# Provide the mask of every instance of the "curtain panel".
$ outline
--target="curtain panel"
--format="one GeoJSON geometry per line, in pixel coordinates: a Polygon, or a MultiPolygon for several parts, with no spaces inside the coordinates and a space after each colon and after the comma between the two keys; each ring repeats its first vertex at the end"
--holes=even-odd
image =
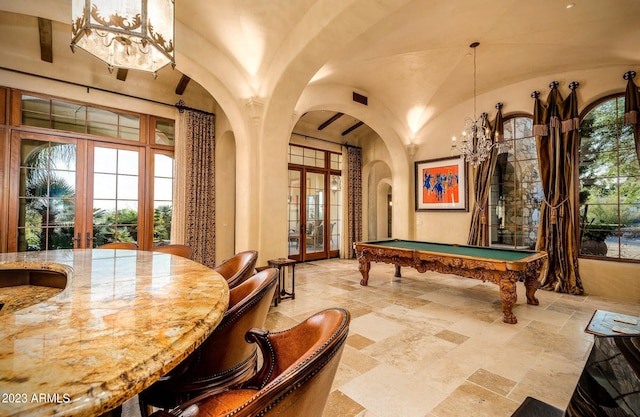
{"type": "MultiPolygon", "coordinates": [[[[467,244],[470,245],[485,246],[489,246],[489,234],[486,217],[486,210],[488,201],[492,175],[494,171],[499,151],[497,147],[493,147],[491,151],[489,158],[484,161],[475,169],[474,176],[474,203],[472,212],[472,216],[467,244]]],[[[502,103],[498,103],[496,107],[498,111],[493,123],[487,121],[491,136],[496,141],[504,141],[504,134],[502,110],[502,103]]]]}
{"type": "Polygon", "coordinates": [[[635,145],[638,160],[640,163],[640,118],[639,114],[640,110],[640,91],[634,82],[634,79],[636,75],[636,71],[629,71],[624,74],[623,78],[627,81],[627,85],[625,95],[624,125],[632,125],[633,129],[635,145]]]}
{"type": "Polygon", "coordinates": [[[576,232],[577,219],[575,210],[577,193],[575,178],[577,171],[576,157],[579,145],[579,116],[576,90],[579,84],[575,81],[570,84],[571,93],[565,100],[560,95],[557,81],[550,84],[550,92],[545,102],[539,98],[539,92],[534,92],[531,96],[535,99],[534,106],[533,133],[536,140],[541,181],[544,198],[541,204],[536,250],[545,250],[548,255],[548,275],[542,279],[541,288],[558,292],[574,294],[583,294],[583,289],[578,270],[578,260],[579,244],[576,232]]]}
{"type": "Polygon", "coordinates": [[[185,224],[184,237],[185,243],[192,248],[192,260],[210,267],[215,267],[215,138],[214,129],[215,115],[185,109],[183,121],[185,132],[185,180],[185,211],[184,216],[185,224]]]}
{"type": "Polygon", "coordinates": [[[345,257],[350,259],[355,258],[355,251],[353,247],[353,243],[362,240],[362,161],[361,148],[355,147],[347,147],[347,181],[348,193],[347,232],[347,242],[348,246],[345,251],[349,255],[345,257]]]}

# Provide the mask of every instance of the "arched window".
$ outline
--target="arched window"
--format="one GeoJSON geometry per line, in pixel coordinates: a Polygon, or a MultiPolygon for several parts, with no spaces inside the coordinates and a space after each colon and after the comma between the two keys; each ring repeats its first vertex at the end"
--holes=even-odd
{"type": "Polygon", "coordinates": [[[635,150],[632,127],[623,125],[624,96],[620,94],[595,103],[586,109],[586,113],[582,118],[580,129],[579,181],[580,185],[579,195],[580,205],[579,216],[581,255],[612,259],[640,260],[640,168],[635,150]]]}
{"type": "Polygon", "coordinates": [[[532,133],[532,117],[527,115],[513,115],[505,118],[504,125],[504,132],[505,140],[512,145],[509,151],[498,155],[498,159],[492,178],[489,211],[491,245],[523,249],[534,249],[536,245],[540,205],[543,197],[538,166],[535,138],[532,133]]]}

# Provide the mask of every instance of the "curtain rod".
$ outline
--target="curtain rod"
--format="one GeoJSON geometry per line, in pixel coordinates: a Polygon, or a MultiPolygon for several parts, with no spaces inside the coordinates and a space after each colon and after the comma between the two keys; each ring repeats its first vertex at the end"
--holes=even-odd
{"type": "Polygon", "coordinates": [[[215,115],[207,111],[184,106],[184,102],[181,100],[175,104],[166,103],[155,100],[131,95],[88,85],[41,75],[4,67],[0,67],[1,70],[39,78],[51,81],[58,82],[79,87],[86,88],[88,94],[91,89],[98,91],[122,96],[161,105],[178,108],[181,113],[185,109],[207,114],[215,115]]]}
{"type": "Polygon", "coordinates": [[[361,148],[360,146],[352,145],[347,142],[341,143],[328,140],[327,139],[319,138],[303,134],[294,132],[292,132],[292,135],[296,135],[301,136],[305,138],[309,138],[315,140],[321,141],[329,143],[336,145],[340,145],[344,146],[348,148],[350,147],[353,148],[361,148]]]}
{"type": "Polygon", "coordinates": [[[181,99],[174,105],[178,110],[181,113],[185,111],[186,110],[192,111],[203,114],[215,116],[215,114],[210,112],[205,111],[200,109],[190,107],[185,105],[185,102],[181,99]]]}

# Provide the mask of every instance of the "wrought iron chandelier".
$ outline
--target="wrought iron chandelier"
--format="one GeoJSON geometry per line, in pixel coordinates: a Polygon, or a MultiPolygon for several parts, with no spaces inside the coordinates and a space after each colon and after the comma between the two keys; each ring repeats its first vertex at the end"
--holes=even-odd
{"type": "Polygon", "coordinates": [[[115,67],[153,72],[155,78],[158,70],[169,64],[175,66],[174,51],[174,0],[72,0],[72,32],[71,49],[75,52],[75,46],[83,49],[107,63],[110,71],[115,67]]]}
{"type": "Polygon", "coordinates": [[[499,152],[505,152],[508,148],[508,144],[504,141],[494,140],[489,129],[487,121],[488,116],[486,112],[482,113],[479,120],[476,117],[477,75],[476,53],[479,42],[473,42],[470,46],[473,50],[473,57],[474,61],[473,72],[473,77],[474,87],[473,96],[474,104],[473,117],[466,117],[464,123],[464,129],[462,133],[462,138],[458,146],[454,135],[451,146],[452,152],[457,149],[466,162],[468,162],[475,168],[489,157],[493,148],[498,146],[499,152]]]}

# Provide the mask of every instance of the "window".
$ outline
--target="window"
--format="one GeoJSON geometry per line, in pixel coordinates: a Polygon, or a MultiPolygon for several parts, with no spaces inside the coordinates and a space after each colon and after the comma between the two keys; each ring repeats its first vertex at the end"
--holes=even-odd
{"type": "Polygon", "coordinates": [[[138,242],[140,196],[139,195],[140,169],[140,152],[136,149],[125,149],[112,147],[94,146],[93,183],[93,232],[94,246],[100,246],[104,244],[117,241],[124,242],[138,242]]]}
{"type": "Polygon", "coordinates": [[[154,142],[157,145],[161,145],[174,146],[174,121],[170,120],[160,119],[154,118],[156,127],[155,129],[154,142]]]}
{"type": "Polygon", "coordinates": [[[174,155],[174,121],[153,116],[71,102],[63,99],[16,91],[10,101],[14,115],[18,116],[10,128],[11,142],[6,161],[11,161],[9,199],[19,203],[8,208],[9,230],[1,236],[10,251],[44,250],[74,248],[89,248],[115,241],[136,242],[142,250],[169,243],[171,235],[173,184],[175,176],[174,155]]]}
{"type": "Polygon", "coordinates": [[[153,247],[160,246],[170,243],[171,233],[172,207],[173,197],[173,183],[175,175],[175,168],[173,155],[160,153],[154,153],[154,204],[153,227],[153,247]]]}
{"type": "Polygon", "coordinates": [[[535,138],[532,133],[532,118],[528,116],[517,116],[505,119],[504,132],[505,139],[511,146],[509,151],[498,155],[498,159],[492,178],[489,205],[489,215],[491,246],[503,246],[521,249],[534,249],[536,244],[539,221],[539,214],[540,206],[543,196],[539,173],[535,138]]]}
{"type": "Polygon", "coordinates": [[[582,120],[579,162],[580,200],[579,216],[580,222],[580,255],[612,259],[640,260],[640,168],[635,150],[632,127],[623,125],[624,98],[621,94],[596,103],[590,108],[582,120]]]}
{"type": "Polygon", "coordinates": [[[30,138],[21,140],[19,171],[20,184],[18,202],[20,223],[16,229],[19,251],[35,251],[73,247],[76,227],[76,163],[77,145],[72,142],[54,142],[30,138]]]}
{"type": "Polygon", "coordinates": [[[22,125],[47,128],[79,133],[87,133],[103,137],[116,138],[138,142],[140,141],[141,124],[139,115],[125,113],[57,99],[46,98],[23,94],[21,98],[22,108],[22,125]]]}

